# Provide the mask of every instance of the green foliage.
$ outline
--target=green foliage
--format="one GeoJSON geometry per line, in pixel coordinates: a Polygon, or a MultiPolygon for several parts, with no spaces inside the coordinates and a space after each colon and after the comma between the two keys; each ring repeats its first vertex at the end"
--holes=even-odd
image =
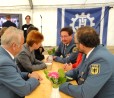
{"type": "Polygon", "coordinates": [[[50,73],[46,70],[44,70],[44,74],[45,73],[47,79],[50,79],[48,77],[48,73],[50,73]]]}
{"type": "Polygon", "coordinates": [[[56,88],[60,86],[62,84],[66,82],[67,78],[65,77],[65,73],[63,69],[59,69],[58,72],[49,72],[46,70],[44,70],[44,72],[46,76],[46,78],[50,80],[51,81],[54,88],[56,88]],[[49,74],[58,75],[58,77],[56,78],[50,76],[49,74]]]}
{"type": "Polygon", "coordinates": [[[47,51],[49,55],[53,55],[55,52],[55,48],[52,48],[48,50],[47,51]]]}
{"type": "Polygon", "coordinates": [[[58,72],[60,77],[65,77],[65,74],[63,69],[59,69],[58,72]]]}

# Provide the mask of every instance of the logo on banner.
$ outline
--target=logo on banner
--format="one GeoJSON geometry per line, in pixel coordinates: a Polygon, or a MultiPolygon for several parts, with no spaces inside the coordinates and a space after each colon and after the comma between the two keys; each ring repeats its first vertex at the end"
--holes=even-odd
{"type": "Polygon", "coordinates": [[[92,27],[96,25],[95,24],[93,21],[94,21],[94,17],[90,17],[90,14],[87,14],[87,15],[84,13],[80,14],[82,15],[76,14],[75,13],[75,18],[70,19],[72,20],[72,23],[70,25],[73,29],[74,32],[79,28],[83,26],[84,26],[88,25],[92,27]]]}

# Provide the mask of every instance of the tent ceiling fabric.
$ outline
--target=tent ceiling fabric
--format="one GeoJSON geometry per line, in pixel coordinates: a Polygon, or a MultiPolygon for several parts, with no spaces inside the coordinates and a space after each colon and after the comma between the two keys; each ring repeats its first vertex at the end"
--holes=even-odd
{"type": "Polygon", "coordinates": [[[81,4],[84,8],[84,6],[86,7],[88,5],[92,7],[93,6],[99,5],[100,6],[110,5],[111,7],[111,5],[114,6],[114,0],[96,0],[98,1],[94,0],[0,0],[0,2],[3,2],[1,3],[0,4],[0,8],[6,8],[7,10],[7,7],[14,7],[19,9],[20,6],[20,10],[21,8],[22,10],[24,5],[24,8],[29,9],[36,8],[40,8],[44,6],[53,7],[53,6],[60,7],[68,7],[66,6],[72,7],[72,5],[75,6],[81,6],[81,4]],[[30,3],[31,2],[33,3],[30,3]]]}
{"type": "Polygon", "coordinates": [[[94,4],[101,3],[108,3],[113,2],[114,4],[114,0],[96,0],[98,1],[94,0],[33,0],[33,4],[36,5],[64,5],[68,4],[66,5],[71,4],[87,4],[96,3],[94,4]]]}
{"type": "Polygon", "coordinates": [[[7,6],[17,6],[22,5],[20,6],[25,5],[23,6],[28,5],[29,5],[29,1],[27,0],[0,0],[1,4],[0,2],[0,6],[4,6],[2,7],[7,6]]]}

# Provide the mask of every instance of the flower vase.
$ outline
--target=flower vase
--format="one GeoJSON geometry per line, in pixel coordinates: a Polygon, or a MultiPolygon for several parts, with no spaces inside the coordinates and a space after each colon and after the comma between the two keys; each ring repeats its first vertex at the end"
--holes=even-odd
{"type": "Polygon", "coordinates": [[[51,97],[52,98],[61,98],[60,95],[59,91],[59,87],[57,88],[52,88],[51,97]]]}

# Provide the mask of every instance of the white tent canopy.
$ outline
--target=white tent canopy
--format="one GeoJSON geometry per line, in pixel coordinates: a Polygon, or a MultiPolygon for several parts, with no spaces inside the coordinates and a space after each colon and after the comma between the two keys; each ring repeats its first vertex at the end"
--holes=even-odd
{"type": "MultiPolygon", "coordinates": [[[[25,21],[25,19],[24,21],[26,15],[30,15],[32,19],[31,22],[33,24],[40,29],[41,29],[41,15],[42,17],[42,32],[44,36],[45,39],[43,43],[44,46],[54,46],[56,45],[57,35],[57,8],[74,8],[78,9],[79,8],[96,7],[108,6],[113,7],[114,5],[114,0],[98,0],[96,3],[96,0],[0,0],[0,12],[3,13],[13,13],[22,14],[22,21],[24,25],[25,21]]],[[[107,41],[107,45],[110,46],[114,45],[114,40],[113,42],[114,36],[114,26],[113,28],[114,22],[114,18],[113,20],[114,12],[114,8],[112,8],[109,13],[109,17],[107,41]]]]}
{"type": "Polygon", "coordinates": [[[90,6],[88,7],[99,6],[108,6],[106,5],[113,6],[114,4],[114,0],[98,0],[97,2],[94,0],[0,0],[1,4],[0,2],[0,9],[12,7],[16,8],[14,7],[22,7],[22,8],[24,7],[28,9],[29,8],[30,10],[32,4],[33,6],[33,10],[34,8],[38,8],[41,7],[39,8],[47,6],[48,7],[59,7],[57,6],[62,7],[71,7],[71,5],[76,7],[76,6],[80,7],[78,6],[82,7],[86,7],[90,6]]]}

